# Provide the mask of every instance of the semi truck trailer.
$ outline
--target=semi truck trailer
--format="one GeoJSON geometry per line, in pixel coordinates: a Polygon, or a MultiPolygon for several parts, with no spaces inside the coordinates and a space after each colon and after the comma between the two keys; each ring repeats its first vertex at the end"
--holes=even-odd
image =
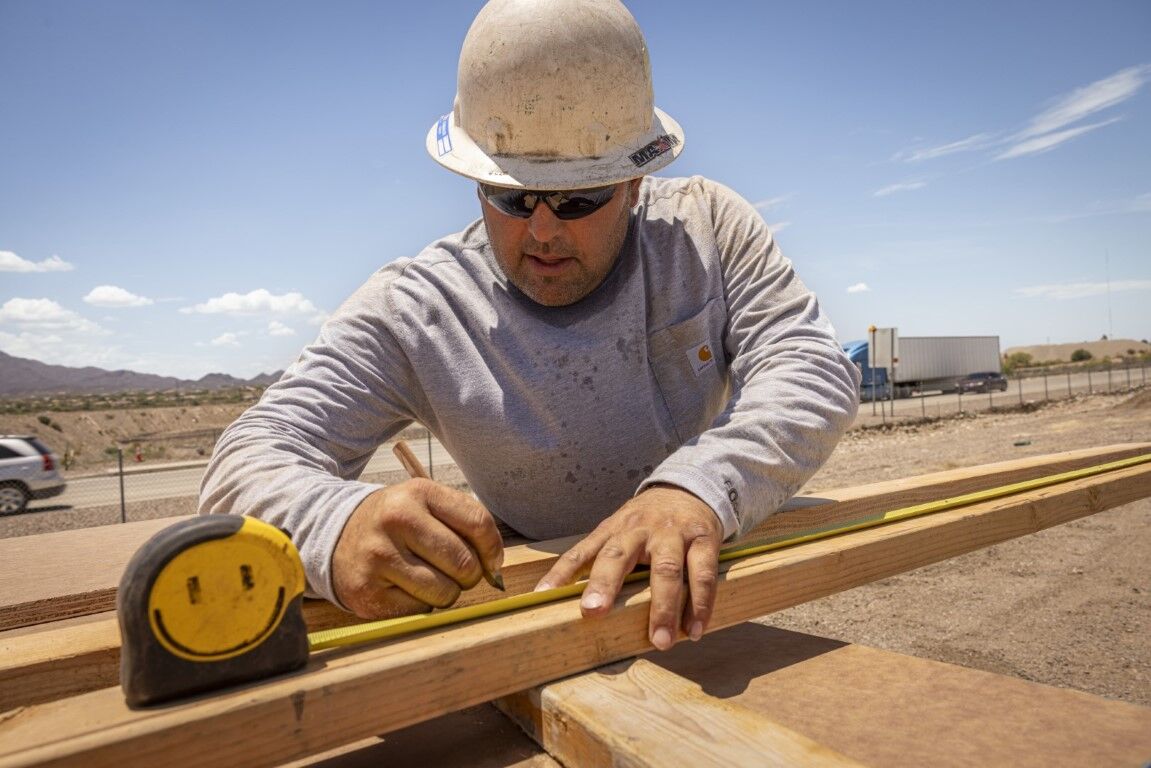
{"type": "Polygon", "coordinates": [[[852,341],[844,345],[844,350],[862,372],[861,399],[867,400],[894,397],[904,398],[916,393],[937,392],[956,392],[958,380],[970,373],[999,371],[1001,367],[999,336],[941,336],[936,337],[898,337],[894,350],[884,348],[878,343],[874,355],[867,340],[852,341]]]}

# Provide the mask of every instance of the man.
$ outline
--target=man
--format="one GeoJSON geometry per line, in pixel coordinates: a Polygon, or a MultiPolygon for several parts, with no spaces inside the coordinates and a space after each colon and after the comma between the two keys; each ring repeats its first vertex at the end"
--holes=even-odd
{"type": "Polygon", "coordinates": [[[427,149],[442,166],[476,181],[482,220],[380,270],[338,310],[288,373],[222,435],[202,488],[201,511],[253,514],[291,531],[302,555],[311,590],[366,618],[397,615],[449,604],[503,558],[493,514],[531,539],[592,532],[558,561],[539,586],[558,586],[588,574],[580,606],[587,617],[608,612],[627,573],[639,562],[651,565],[650,639],[657,648],[670,648],[681,631],[698,640],[714,608],[719,545],[775,511],[822,464],[855,414],[857,381],[814,297],[797,278],[754,209],[730,190],[704,179],[656,179],[646,175],[670,164],[685,145],[680,125],[654,106],[644,37],[618,0],[492,0],[477,16],[462,47],[456,104],[428,134],[427,149]],[[476,497],[421,479],[383,488],[355,480],[378,445],[415,421],[428,427],[456,459],[476,497]]]}

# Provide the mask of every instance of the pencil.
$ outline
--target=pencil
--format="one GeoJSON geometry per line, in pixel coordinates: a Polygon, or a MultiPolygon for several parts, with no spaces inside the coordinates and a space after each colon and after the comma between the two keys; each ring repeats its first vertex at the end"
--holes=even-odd
{"type": "MultiPolygon", "coordinates": [[[[393,447],[393,452],[411,478],[431,479],[429,475],[422,464],[408,445],[405,440],[398,440],[393,447]]],[[[492,571],[485,565],[481,563],[485,580],[493,587],[502,592],[506,590],[502,576],[498,571],[492,571]]]]}

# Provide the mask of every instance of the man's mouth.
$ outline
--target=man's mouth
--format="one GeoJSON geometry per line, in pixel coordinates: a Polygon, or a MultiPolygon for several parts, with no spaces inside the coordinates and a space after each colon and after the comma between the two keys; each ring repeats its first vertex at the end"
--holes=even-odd
{"type": "Polygon", "coordinates": [[[549,255],[543,256],[524,253],[524,256],[534,270],[547,274],[561,272],[572,259],[568,257],[556,255],[549,255]]]}

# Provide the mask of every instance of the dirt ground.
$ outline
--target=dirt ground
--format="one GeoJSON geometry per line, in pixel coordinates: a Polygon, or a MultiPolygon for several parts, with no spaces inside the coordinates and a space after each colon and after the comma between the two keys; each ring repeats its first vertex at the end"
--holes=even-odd
{"type": "MultiPolygon", "coordinates": [[[[1034,535],[1008,542],[762,618],[768,624],[1085,691],[1151,707],[1151,498],[1034,535]]],[[[1097,395],[1053,402],[1031,411],[970,414],[922,424],[852,429],[804,491],[808,493],[1021,457],[1124,442],[1151,442],[1151,389],[1136,393],[1097,395]]],[[[168,460],[201,455],[215,434],[243,409],[240,405],[134,412],[53,414],[61,429],[52,432],[69,437],[95,465],[107,446],[134,434],[148,446],[147,437],[175,433],[189,436],[183,448],[178,440],[163,443],[168,460]]],[[[25,535],[49,529],[118,523],[118,507],[15,516],[4,520],[0,535],[25,535]]],[[[129,520],[192,512],[191,499],[130,506],[129,520]]],[[[0,431],[45,430],[33,417],[0,417],[0,431]]]]}
{"type": "MultiPolygon", "coordinates": [[[[1151,706],[1151,498],[780,612],[762,620],[772,625],[990,671],[1151,706]]],[[[851,431],[804,491],[809,492],[1065,450],[1127,442],[1151,442],[1151,390],[1131,395],[1106,395],[1055,402],[1035,412],[987,414],[917,425],[851,431]]]]}

